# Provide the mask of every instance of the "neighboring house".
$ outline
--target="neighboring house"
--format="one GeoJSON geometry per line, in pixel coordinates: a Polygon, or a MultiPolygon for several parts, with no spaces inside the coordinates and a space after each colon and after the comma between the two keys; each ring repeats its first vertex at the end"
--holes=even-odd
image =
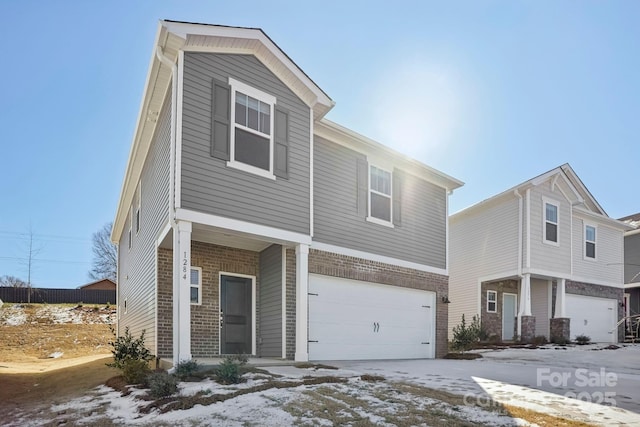
{"type": "Polygon", "coordinates": [[[627,319],[625,323],[627,330],[627,335],[634,335],[634,339],[638,339],[638,325],[640,319],[632,316],[640,316],[640,213],[639,213],[619,219],[635,228],[625,233],[624,242],[624,281],[625,285],[624,304],[624,314],[627,319]]]}
{"type": "Polygon", "coordinates": [[[467,321],[477,314],[487,333],[503,340],[518,338],[528,341],[541,334],[548,339],[574,339],[578,335],[585,334],[595,342],[617,342],[623,338],[623,328],[615,328],[622,316],[623,290],[623,234],[632,227],[608,216],[569,165],[565,164],[450,216],[450,242],[451,246],[449,328],[459,324],[463,313],[467,321]]]}
{"type": "Polygon", "coordinates": [[[109,279],[102,279],[97,281],[86,284],[79,287],[79,289],[86,290],[116,290],[116,283],[109,279]]]}
{"type": "Polygon", "coordinates": [[[118,333],[128,327],[135,336],[145,329],[148,346],[157,356],[173,362],[236,353],[297,360],[413,358],[438,357],[447,353],[448,235],[448,196],[463,183],[324,118],[335,103],[260,29],[160,21],[137,125],[111,238],[118,246],[118,333]]]}

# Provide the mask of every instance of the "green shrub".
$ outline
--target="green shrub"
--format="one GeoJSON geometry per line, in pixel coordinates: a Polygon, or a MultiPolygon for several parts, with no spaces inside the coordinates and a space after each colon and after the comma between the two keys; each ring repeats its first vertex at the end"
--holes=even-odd
{"type": "Polygon", "coordinates": [[[174,375],[179,378],[182,379],[193,377],[195,373],[199,370],[199,366],[197,361],[193,360],[184,361],[177,364],[175,370],[174,375]]]}
{"type": "MultiPolygon", "coordinates": [[[[114,361],[105,365],[114,367],[122,371],[122,375],[128,384],[139,384],[144,382],[150,371],[149,362],[154,357],[148,349],[144,345],[144,339],[145,331],[143,330],[139,338],[134,338],[127,327],[123,336],[118,337],[114,341],[108,342],[112,347],[111,351],[113,355],[114,361]]],[[[116,333],[110,325],[111,332],[116,333]]]]}
{"type": "Polygon", "coordinates": [[[149,393],[152,397],[157,399],[169,396],[176,393],[178,390],[178,381],[175,376],[169,374],[163,371],[156,371],[147,376],[146,381],[150,390],[149,393]]]}
{"type": "Polygon", "coordinates": [[[547,338],[543,335],[538,335],[534,337],[532,341],[532,344],[537,345],[544,345],[548,343],[547,338]]]}
{"type": "Polygon", "coordinates": [[[578,345],[586,345],[590,343],[591,339],[590,337],[583,334],[581,335],[576,336],[575,340],[578,345]]]}
{"type": "Polygon", "coordinates": [[[128,384],[140,384],[145,383],[147,377],[151,371],[148,365],[147,361],[135,359],[126,359],[122,364],[122,369],[121,367],[122,375],[127,383],[128,384]]]}
{"type": "Polygon", "coordinates": [[[470,350],[473,346],[475,344],[479,341],[482,328],[481,328],[479,320],[476,315],[473,316],[471,324],[467,326],[464,314],[463,313],[461,323],[453,327],[453,338],[451,346],[454,351],[463,352],[470,350]]]}
{"type": "MultiPolygon", "coordinates": [[[[128,327],[127,327],[123,336],[118,337],[115,341],[108,342],[112,347],[111,351],[115,361],[106,365],[117,368],[122,370],[128,360],[136,360],[143,361],[147,364],[154,357],[144,344],[144,339],[145,331],[143,330],[139,338],[133,338],[128,327]]],[[[115,336],[115,331],[111,329],[114,334],[115,336]]]]}
{"type": "Polygon", "coordinates": [[[226,356],[219,365],[216,374],[218,382],[225,384],[237,384],[241,382],[241,367],[247,363],[248,359],[245,355],[239,355],[235,356],[226,356]]]}
{"type": "Polygon", "coordinates": [[[562,336],[555,336],[551,337],[551,342],[554,344],[564,346],[570,343],[570,340],[562,336]]]}

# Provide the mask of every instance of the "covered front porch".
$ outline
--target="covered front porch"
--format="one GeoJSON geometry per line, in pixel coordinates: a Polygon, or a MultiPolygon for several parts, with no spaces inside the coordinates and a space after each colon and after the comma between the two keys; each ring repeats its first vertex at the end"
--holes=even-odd
{"type": "Polygon", "coordinates": [[[482,324],[489,336],[493,336],[505,341],[519,340],[525,342],[532,342],[536,336],[543,336],[548,340],[569,339],[570,329],[570,320],[566,310],[566,279],[530,274],[525,274],[520,277],[513,276],[481,283],[481,302],[482,324]]]}
{"type": "Polygon", "coordinates": [[[266,361],[308,361],[307,338],[308,258],[310,237],[259,226],[243,227],[239,223],[227,228],[207,223],[208,216],[203,216],[204,221],[190,220],[179,220],[165,231],[157,246],[157,331],[156,354],[163,365],[194,359],[213,363],[225,355],[245,354],[253,361],[260,359],[266,361]]]}

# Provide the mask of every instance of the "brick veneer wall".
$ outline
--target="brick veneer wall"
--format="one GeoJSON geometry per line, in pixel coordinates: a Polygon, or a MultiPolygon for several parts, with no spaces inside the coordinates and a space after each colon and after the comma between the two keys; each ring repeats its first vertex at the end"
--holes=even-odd
{"type": "MultiPolygon", "coordinates": [[[[593,284],[589,283],[567,280],[565,286],[565,292],[568,294],[572,294],[596,297],[613,299],[617,300],[618,320],[619,322],[624,316],[624,312],[620,307],[624,300],[624,289],[613,287],[593,284]]],[[[618,329],[618,342],[624,342],[624,328],[622,324],[618,329]]]]}
{"type": "MultiPolygon", "coordinates": [[[[194,358],[203,357],[216,357],[219,353],[219,272],[233,273],[256,276],[256,310],[259,310],[259,253],[251,251],[226,247],[194,241],[191,245],[191,266],[202,268],[202,305],[191,305],[191,353],[194,358]]],[[[172,357],[172,274],[172,250],[158,248],[158,357],[172,357]]],[[[257,330],[255,335],[259,338],[259,311],[256,315],[257,330]]]]}
{"type": "Polygon", "coordinates": [[[294,249],[287,249],[286,252],[286,355],[287,359],[294,359],[295,353],[296,323],[296,255],[294,249]]]}
{"type": "Polygon", "coordinates": [[[384,263],[366,260],[359,258],[331,253],[311,249],[309,256],[309,273],[317,274],[350,279],[424,290],[436,292],[436,357],[443,357],[448,351],[447,333],[448,325],[448,305],[441,302],[443,297],[448,295],[448,276],[431,273],[384,263]]]}
{"type": "MultiPolygon", "coordinates": [[[[496,282],[484,282],[481,286],[481,322],[482,326],[489,336],[494,335],[502,339],[502,324],[503,293],[518,294],[518,280],[504,280],[496,282]],[[492,290],[497,291],[496,312],[492,313],[487,311],[487,290],[492,290]]],[[[464,319],[469,323],[472,319],[464,319]]],[[[517,329],[517,320],[515,322],[516,327],[517,329]]],[[[514,335],[518,332],[513,331],[514,335]]]]}
{"type": "Polygon", "coordinates": [[[164,358],[173,358],[173,306],[172,302],[173,298],[172,281],[172,255],[173,251],[170,249],[158,248],[157,271],[157,323],[158,321],[157,330],[157,357],[164,358]]]}

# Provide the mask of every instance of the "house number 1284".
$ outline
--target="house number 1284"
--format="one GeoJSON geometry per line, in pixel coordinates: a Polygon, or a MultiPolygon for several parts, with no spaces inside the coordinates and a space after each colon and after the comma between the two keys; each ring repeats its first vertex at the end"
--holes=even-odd
{"type": "Polygon", "coordinates": [[[182,267],[183,279],[186,280],[187,278],[187,274],[189,262],[187,256],[187,252],[184,252],[183,258],[182,261],[182,267]]]}

